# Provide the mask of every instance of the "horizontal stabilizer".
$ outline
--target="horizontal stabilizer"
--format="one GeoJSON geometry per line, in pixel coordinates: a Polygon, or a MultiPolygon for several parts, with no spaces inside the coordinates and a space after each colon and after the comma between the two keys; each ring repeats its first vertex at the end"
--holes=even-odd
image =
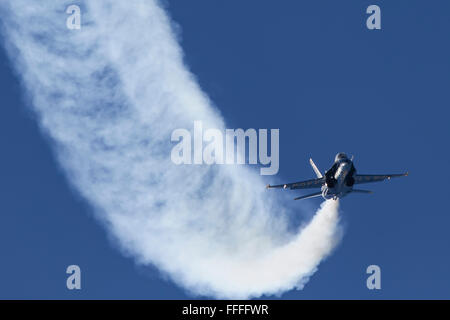
{"type": "Polygon", "coordinates": [[[311,198],[321,196],[322,194],[322,192],[317,192],[312,194],[311,194],[294,198],[294,200],[299,200],[311,198]]]}

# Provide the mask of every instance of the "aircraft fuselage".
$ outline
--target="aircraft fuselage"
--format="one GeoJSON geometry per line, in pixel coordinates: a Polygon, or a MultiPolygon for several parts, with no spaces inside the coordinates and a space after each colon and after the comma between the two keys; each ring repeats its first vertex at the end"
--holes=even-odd
{"type": "Polygon", "coordinates": [[[323,198],[328,199],[335,199],[340,198],[352,192],[354,181],[353,175],[354,175],[356,171],[352,161],[346,157],[337,158],[335,162],[331,168],[325,173],[326,182],[321,188],[323,198]]]}

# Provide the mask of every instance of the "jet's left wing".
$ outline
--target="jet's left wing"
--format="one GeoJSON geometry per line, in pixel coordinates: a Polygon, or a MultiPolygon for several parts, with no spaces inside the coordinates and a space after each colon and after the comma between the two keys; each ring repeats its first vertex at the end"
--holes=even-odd
{"type": "Polygon", "coordinates": [[[357,174],[353,176],[355,180],[355,184],[374,182],[382,181],[387,179],[388,180],[392,178],[397,177],[407,176],[408,172],[400,174],[376,175],[361,175],[357,174]]]}
{"type": "Polygon", "coordinates": [[[309,180],[291,183],[278,185],[270,186],[272,185],[267,185],[267,188],[274,188],[295,189],[299,189],[316,188],[320,188],[325,182],[325,178],[323,177],[321,178],[313,179],[309,180]]]}

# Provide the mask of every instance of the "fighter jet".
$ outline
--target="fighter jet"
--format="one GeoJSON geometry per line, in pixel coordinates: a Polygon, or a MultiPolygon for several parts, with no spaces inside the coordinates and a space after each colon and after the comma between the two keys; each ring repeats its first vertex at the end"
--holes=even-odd
{"type": "Polygon", "coordinates": [[[322,175],[312,159],[310,159],[310,163],[318,178],[304,181],[278,185],[267,185],[267,188],[299,189],[316,188],[321,188],[321,191],[306,195],[294,198],[294,200],[298,200],[311,198],[321,196],[325,199],[337,199],[345,196],[352,192],[359,193],[372,193],[371,191],[352,188],[356,184],[358,184],[388,180],[394,177],[408,176],[408,172],[399,174],[371,175],[364,175],[356,174],[356,170],[353,161],[353,156],[350,160],[345,153],[341,152],[335,156],[335,161],[331,168],[322,175]]]}

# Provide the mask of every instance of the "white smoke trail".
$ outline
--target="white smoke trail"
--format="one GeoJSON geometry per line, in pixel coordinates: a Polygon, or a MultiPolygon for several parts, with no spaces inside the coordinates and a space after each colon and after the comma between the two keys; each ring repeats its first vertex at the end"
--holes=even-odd
{"type": "Polygon", "coordinates": [[[3,0],[0,4],[6,47],[29,94],[29,101],[35,110],[42,128],[51,139],[60,162],[74,187],[91,203],[100,218],[125,253],[135,257],[138,263],[155,266],[177,283],[195,294],[226,298],[246,298],[279,293],[296,287],[300,289],[321,262],[332,250],[339,240],[338,223],[338,202],[327,201],[309,223],[295,233],[289,232],[285,209],[269,196],[259,175],[247,168],[236,166],[175,166],[170,160],[170,134],[176,128],[191,128],[193,120],[202,120],[205,127],[224,128],[224,121],[183,64],[181,51],[166,13],[154,0],[103,1],[88,1],[82,5],[82,30],[67,30],[65,9],[73,3],[66,1],[43,0],[39,1],[3,0]]]}

